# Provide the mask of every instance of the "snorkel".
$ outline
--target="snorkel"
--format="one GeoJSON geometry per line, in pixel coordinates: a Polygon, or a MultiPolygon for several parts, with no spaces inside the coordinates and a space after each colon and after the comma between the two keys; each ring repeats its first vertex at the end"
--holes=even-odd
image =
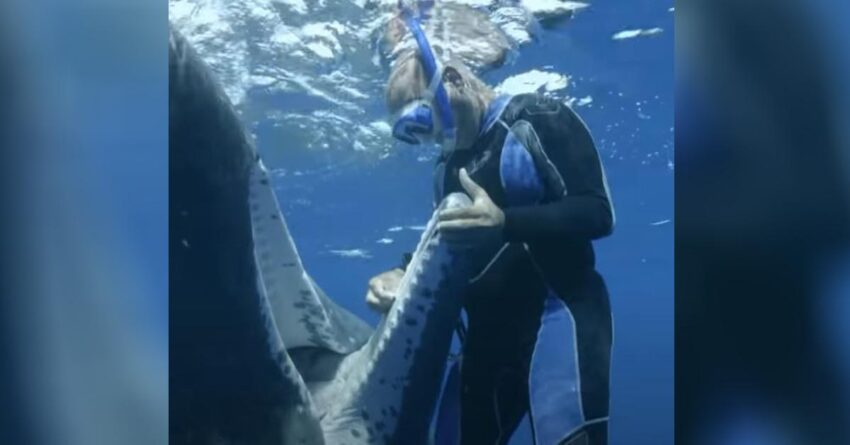
{"type": "Polygon", "coordinates": [[[441,144],[444,151],[454,151],[456,140],[456,129],[453,114],[447,92],[442,82],[442,67],[436,58],[420,25],[419,20],[408,7],[403,7],[401,17],[417,43],[420,59],[425,75],[429,82],[425,97],[409,105],[403,109],[393,125],[393,135],[398,139],[406,143],[415,144],[421,143],[420,134],[430,134],[433,130],[434,118],[431,103],[437,110],[439,115],[443,139],[441,144]]]}

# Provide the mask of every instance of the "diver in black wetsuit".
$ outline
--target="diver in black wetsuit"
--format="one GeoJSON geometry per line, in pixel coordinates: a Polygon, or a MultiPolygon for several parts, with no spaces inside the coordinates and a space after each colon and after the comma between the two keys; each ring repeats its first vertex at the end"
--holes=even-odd
{"type": "MultiPolygon", "coordinates": [[[[437,228],[454,242],[467,243],[498,236],[505,245],[470,285],[464,297],[468,320],[461,365],[461,444],[506,444],[523,416],[529,411],[538,444],[607,444],[607,431],[612,321],[607,289],[596,269],[592,241],[612,233],[614,214],[603,168],[587,127],[569,106],[536,94],[498,97],[464,66],[454,62],[440,68],[426,44],[419,42],[419,54],[400,59],[393,67],[387,91],[388,106],[395,117],[394,136],[414,144],[433,136],[444,149],[435,171],[435,197],[437,202],[451,192],[466,191],[475,201],[470,208],[444,211],[437,228]],[[546,324],[556,320],[569,322],[567,330],[543,331],[546,324]],[[534,393],[534,384],[547,386],[543,392],[534,393]],[[544,337],[551,345],[541,346],[544,337]],[[551,351],[567,352],[561,356],[551,351]]],[[[404,265],[400,268],[377,276],[370,283],[366,301],[376,309],[385,310],[391,305],[404,265]]],[[[408,23],[416,36],[416,23],[408,23]]]]}
{"type": "Polygon", "coordinates": [[[495,205],[505,210],[501,233],[508,246],[475,283],[471,283],[465,302],[469,324],[463,350],[462,374],[462,443],[505,443],[528,408],[528,373],[543,309],[544,298],[550,289],[566,303],[575,320],[582,402],[586,421],[600,421],[586,428],[593,444],[605,443],[607,419],[610,352],[612,338],[611,313],[605,284],[594,268],[594,253],[590,241],[610,234],[613,226],[613,216],[601,166],[588,131],[571,109],[561,104],[532,94],[512,98],[501,118],[509,127],[522,120],[529,122],[550,160],[564,181],[568,194],[548,197],[542,204],[508,208],[499,175],[499,160],[507,129],[498,124],[485,132],[471,150],[458,153],[441,164],[444,169],[443,193],[462,190],[457,171],[465,167],[474,182],[481,185],[495,205]]]}

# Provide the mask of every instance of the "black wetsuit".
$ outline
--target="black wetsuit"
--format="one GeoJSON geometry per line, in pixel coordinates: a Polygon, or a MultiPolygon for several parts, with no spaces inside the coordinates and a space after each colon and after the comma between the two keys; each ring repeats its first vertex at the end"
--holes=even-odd
{"type": "Polygon", "coordinates": [[[550,289],[566,303],[575,318],[582,407],[586,419],[592,422],[562,443],[601,444],[607,443],[608,394],[612,323],[608,294],[602,278],[595,270],[595,259],[591,241],[612,233],[614,216],[602,167],[591,137],[585,125],[569,107],[538,95],[528,94],[513,97],[502,112],[501,121],[482,133],[472,149],[455,153],[438,163],[435,180],[436,200],[452,192],[462,191],[458,178],[458,169],[465,167],[473,180],[484,188],[493,200],[505,213],[504,240],[508,245],[480,278],[470,285],[465,301],[469,329],[464,344],[461,371],[461,435],[463,445],[506,443],[529,407],[528,375],[546,294],[550,289]],[[545,153],[562,178],[567,193],[548,193],[541,205],[508,207],[500,176],[500,155],[508,130],[523,120],[530,123],[545,153]]]}

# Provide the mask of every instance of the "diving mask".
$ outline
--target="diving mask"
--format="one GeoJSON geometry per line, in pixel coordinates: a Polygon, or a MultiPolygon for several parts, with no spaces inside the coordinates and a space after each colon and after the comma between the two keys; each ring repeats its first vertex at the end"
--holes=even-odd
{"type": "Polygon", "coordinates": [[[392,129],[393,136],[400,141],[413,145],[420,144],[430,141],[434,136],[436,126],[435,107],[438,112],[441,135],[440,141],[444,149],[452,149],[454,145],[456,132],[454,120],[447,93],[442,82],[442,68],[437,61],[417,18],[407,8],[403,13],[404,22],[410,30],[418,46],[420,58],[426,76],[430,81],[424,97],[405,106],[395,117],[392,129]]]}

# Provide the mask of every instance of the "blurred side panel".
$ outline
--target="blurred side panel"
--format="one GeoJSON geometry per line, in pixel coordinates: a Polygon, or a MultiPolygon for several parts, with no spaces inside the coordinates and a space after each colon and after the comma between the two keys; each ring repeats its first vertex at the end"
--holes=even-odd
{"type": "Polygon", "coordinates": [[[789,0],[694,0],[677,5],[676,154],[676,340],[675,359],[676,443],[687,445],[764,444],[849,444],[848,370],[841,367],[841,349],[849,343],[835,340],[838,330],[824,329],[828,323],[850,324],[849,306],[826,294],[827,277],[833,276],[846,252],[849,226],[847,108],[847,35],[841,36],[839,13],[847,20],[848,6],[789,0]],[[826,302],[835,303],[834,311],[823,311],[826,302]]]}
{"type": "Polygon", "coordinates": [[[0,85],[2,114],[3,266],[1,393],[10,400],[1,411],[0,444],[167,444],[167,283],[167,5],[166,1],[90,0],[7,0],[0,5],[0,85]]]}
{"type": "Polygon", "coordinates": [[[21,111],[26,102],[24,73],[18,64],[24,57],[15,28],[12,24],[9,5],[0,3],[0,98],[0,152],[0,215],[4,215],[0,222],[0,278],[0,323],[0,400],[7,409],[0,410],[0,443],[29,443],[32,439],[31,431],[21,410],[15,408],[23,406],[25,396],[20,389],[21,379],[13,357],[13,331],[10,323],[14,295],[22,290],[21,281],[16,275],[20,269],[16,256],[23,246],[15,235],[21,227],[19,199],[12,191],[14,186],[21,182],[17,169],[10,168],[20,158],[16,153],[15,148],[25,143],[26,124],[32,121],[21,111]]]}

